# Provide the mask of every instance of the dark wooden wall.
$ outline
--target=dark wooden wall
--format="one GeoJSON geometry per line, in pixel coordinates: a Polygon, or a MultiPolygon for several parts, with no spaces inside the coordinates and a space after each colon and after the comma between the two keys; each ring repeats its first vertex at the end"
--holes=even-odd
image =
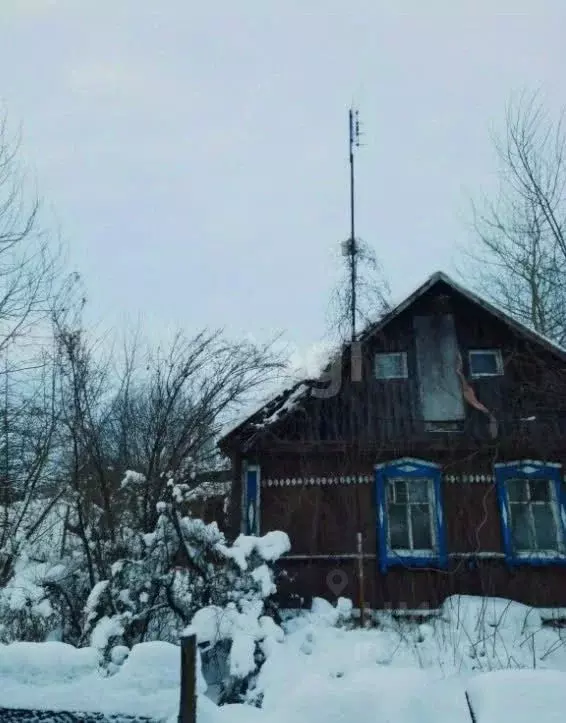
{"type": "MultiPolygon", "coordinates": [[[[364,553],[376,554],[376,513],[374,483],[357,483],[319,486],[314,485],[262,487],[261,494],[262,520],[262,533],[275,529],[287,530],[292,538],[292,554],[327,555],[355,553],[357,532],[362,532],[364,541],[364,553]]],[[[493,483],[473,482],[469,483],[443,482],[442,492],[446,526],[448,551],[452,553],[502,552],[499,511],[493,483]]]]}
{"type": "Polygon", "coordinates": [[[414,608],[425,605],[436,607],[450,594],[502,596],[537,606],[566,606],[566,568],[537,568],[525,566],[509,569],[503,558],[499,510],[493,482],[444,482],[442,489],[450,564],[448,570],[419,570],[412,568],[390,568],[386,574],[379,573],[377,561],[376,516],[373,483],[323,486],[262,487],[262,533],[275,528],[287,530],[292,542],[291,556],[310,558],[282,560],[281,567],[290,575],[278,586],[283,604],[295,605],[290,593],[303,598],[307,604],[314,595],[332,599],[342,595],[358,600],[358,574],[355,560],[339,557],[356,554],[356,533],[362,532],[367,602],[376,609],[386,606],[414,608]],[[331,576],[338,569],[345,574],[345,589],[334,590],[331,576]],[[494,553],[493,557],[486,559],[488,553],[494,553]]]}
{"type": "MultiPolygon", "coordinates": [[[[566,572],[563,568],[551,567],[520,567],[509,569],[501,560],[451,560],[449,569],[440,571],[413,569],[409,571],[398,568],[391,569],[386,575],[380,575],[374,560],[364,560],[366,603],[373,609],[391,608],[398,609],[437,608],[451,594],[503,597],[537,607],[563,607],[566,603],[566,572]]],[[[356,562],[352,560],[283,560],[278,565],[285,574],[278,582],[278,595],[281,605],[292,607],[309,606],[313,596],[318,596],[334,602],[340,596],[348,597],[358,604],[358,579],[356,562]],[[337,569],[343,573],[344,587],[337,591],[335,583],[343,578],[336,574],[337,569]]]]}

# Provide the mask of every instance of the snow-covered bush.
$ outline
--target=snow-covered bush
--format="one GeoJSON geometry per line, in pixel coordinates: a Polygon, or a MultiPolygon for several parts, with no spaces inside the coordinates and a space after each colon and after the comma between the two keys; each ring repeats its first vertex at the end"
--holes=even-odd
{"type": "Polygon", "coordinates": [[[231,547],[221,544],[216,547],[235,566],[227,578],[230,588],[227,595],[216,596],[212,603],[197,610],[185,632],[196,634],[198,643],[207,645],[206,652],[216,649],[226,652],[227,674],[222,681],[221,702],[238,702],[246,696],[253,701],[253,685],[260,667],[268,655],[272,646],[283,640],[284,632],[265,611],[265,600],[276,591],[270,564],[290,549],[289,540],[285,533],[273,530],[262,537],[240,535],[231,547]]]}
{"type": "Polygon", "coordinates": [[[181,515],[179,508],[179,491],[176,485],[169,484],[170,501],[158,503],[159,515],[154,532],[147,534],[131,535],[125,555],[111,564],[109,577],[97,583],[90,592],[84,608],[82,641],[102,651],[107,659],[112,648],[117,645],[131,646],[141,641],[157,639],[177,642],[181,632],[195,617],[198,611],[233,607],[241,613],[248,608],[263,612],[265,600],[275,592],[272,563],[289,548],[288,536],[280,532],[271,532],[261,538],[241,536],[230,545],[215,523],[206,524],[201,520],[181,515]]]}
{"type": "MultiPolygon", "coordinates": [[[[215,523],[207,524],[184,513],[184,488],[170,480],[165,486],[166,498],[157,503],[157,519],[153,532],[145,533],[131,528],[132,517],[126,516],[113,544],[99,538],[94,528],[83,535],[69,534],[64,555],[60,557],[60,549],[39,544],[22,547],[13,567],[14,573],[0,592],[0,641],[57,639],[98,649],[109,673],[117,671],[116,650],[131,649],[135,644],[150,640],[177,642],[180,634],[202,609],[232,610],[255,619],[262,631],[273,632],[276,624],[267,617],[266,601],[275,591],[272,566],[279,556],[289,549],[289,538],[282,532],[271,532],[261,538],[241,536],[231,545],[215,523]],[[90,584],[94,572],[95,583],[90,584]]],[[[260,662],[259,642],[267,635],[256,631],[253,644],[256,663],[260,662]]],[[[253,670],[249,668],[233,669],[232,674],[239,680],[246,679],[253,670]]],[[[139,494],[143,494],[143,479],[140,475],[134,481],[139,494]]],[[[79,524],[69,515],[65,522],[72,529],[79,524]]],[[[241,637],[234,645],[243,647],[246,641],[241,637]]]]}

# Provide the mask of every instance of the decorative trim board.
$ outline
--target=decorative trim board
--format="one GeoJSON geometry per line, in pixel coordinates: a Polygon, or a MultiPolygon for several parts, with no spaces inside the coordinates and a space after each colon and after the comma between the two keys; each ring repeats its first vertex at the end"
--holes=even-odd
{"type": "MultiPolygon", "coordinates": [[[[262,487],[285,487],[308,486],[330,486],[364,484],[368,484],[374,481],[374,475],[351,475],[348,476],[306,477],[278,478],[266,478],[261,480],[262,487]]],[[[494,476],[491,474],[474,474],[452,475],[450,474],[441,476],[444,481],[451,484],[456,483],[494,483],[494,476]]]]}

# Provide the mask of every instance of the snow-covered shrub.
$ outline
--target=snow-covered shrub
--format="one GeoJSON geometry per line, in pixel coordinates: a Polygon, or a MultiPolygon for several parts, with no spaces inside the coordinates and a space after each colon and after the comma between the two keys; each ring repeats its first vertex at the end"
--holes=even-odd
{"type": "MultiPolygon", "coordinates": [[[[111,653],[118,646],[130,647],[147,639],[177,642],[183,629],[200,615],[210,615],[210,611],[228,610],[256,621],[252,642],[240,637],[234,644],[251,651],[255,661],[239,668],[234,664],[230,673],[235,679],[245,680],[255,671],[263,653],[259,644],[266,636],[263,631],[272,631],[278,626],[267,616],[266,601],[275,591],[272,564],[290,547],[287,535],[281,532],[271,532],[260,538],[241,535],[230,545],[215,523],[208,524],[180,513],[180,493],[177,485],[169,484],[169,500],[158,503],[158,519],[153,532],[145,534],[130,531],[121,538],[121,557],[110,564],[107,577],[98,581],[89,591],[81,612],[80,643],[99,649],[111,673],[116,668],[111,653]]],[[[199,635],[201,642],[214,643],[211,632],[208,637],[199,635]]]]}
{"type": "Polygon", "coordinates": [[[225,578],[229,585],[224,594],[215,596],[210,604],[197,610],[185,632],[196,634],[198,643],[206,644],[205,652],[215,651],[225,654],[226,675],[221,682],[220,702],[227,703],[238,702],[245,698],[254,701],[253,687],[260,667],[269,654],[272,647],[283,640],[284,632],[266,612],[265,600],[276,591],[271,564],[289,549],[289,539],[285,533],[274,531],[260,537],[240,535],[232,546],[217,544],[217,549],[233,567],[225,578]]]}
{"type": "Polygon", "coordinates": [[[49,631],[53,629],[57,615],[51,603],[46,587],[52,567],[46,563],[35,562],[29,559],[27,553],[23,550],[20,557],[16,560],[12,575],[5,586],[0,589],[0,643],[5,643],[13,640],[32,641],[45,639],[49,631]]]}
{"type": "MultiPolygon", "coordinates": [[[[58,596],[50,593],[66,575],[67,566],[61,563],[59,546],[54,543],[54,529],[61,529],[66,506],[52,504],[45,513],[46,503],[40,499],[29,504],[27,509],[30,519],[34,521],[41,515],[42,525],[34,524],[35,533],[31,536],[25,519],[21,524],[16,535],[4,536],[4,543],[0,550],[0,644],[15,641],[34,641],[60,638],[62,621],[58,596]]],[[[17,503],[0,510],[4,522],[7,526],[15,528],[14,519],[22,514],[21,504],[17,503]]]]}
{"type": "MultiPolygon", "coordinates": [[[[24,545],[14,557],[13,573],[0,592],[0,641],[55,639],[97,649],[109,673],[117,672],[116,650],[130,649],[138,643],[151,640],[178,642],[180,634],[200,609],[213,607],[221,610],[232,604],[241,614],[250,606],[257,611],[256,619],[267,616],[266,602],[275,590],[272,567],[276,559],[290,548],[285,533],[271,532],[261,538],[241,536],[231,545],[215,523],[207,524],[184,513],[184,488],[171,480],[165,486],[165,498],[157,503],[157,520],[153,530],[145,533],[132,527],[135,515],[125,513],[113,541],[104,538],[94,523],[79,532],[81,522],[75,509],[65,519],[67,540],[63,557],[59,545],[24,545]]],[[[144,477],[128,472],[123,489],[143,495],[144,477]]],[[[245,678],[249,671],[237,671],[238,679],[245,678]]],[[[95,520],[98,512],[90,510],[90,520],[95,520]]]]}

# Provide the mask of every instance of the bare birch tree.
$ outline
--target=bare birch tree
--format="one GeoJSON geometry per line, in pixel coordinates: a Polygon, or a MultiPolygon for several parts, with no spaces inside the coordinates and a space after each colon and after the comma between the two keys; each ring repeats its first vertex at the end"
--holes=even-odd
{"type": "Polygon", "coordinates": [[[486,197],[472,206],[476,240],[468,252],[468,259],[475,263],[465,271],[466,278],[474,278],[483,293],[516,319],[561,344],[566,342],[566,138],[564,111],[554,118],[548,113],[536,93],[531,95],[523,94],[509,103],[506,110],[504,133],[494,139],[498,163],[499,192],[495,199],[486,197]]]}

